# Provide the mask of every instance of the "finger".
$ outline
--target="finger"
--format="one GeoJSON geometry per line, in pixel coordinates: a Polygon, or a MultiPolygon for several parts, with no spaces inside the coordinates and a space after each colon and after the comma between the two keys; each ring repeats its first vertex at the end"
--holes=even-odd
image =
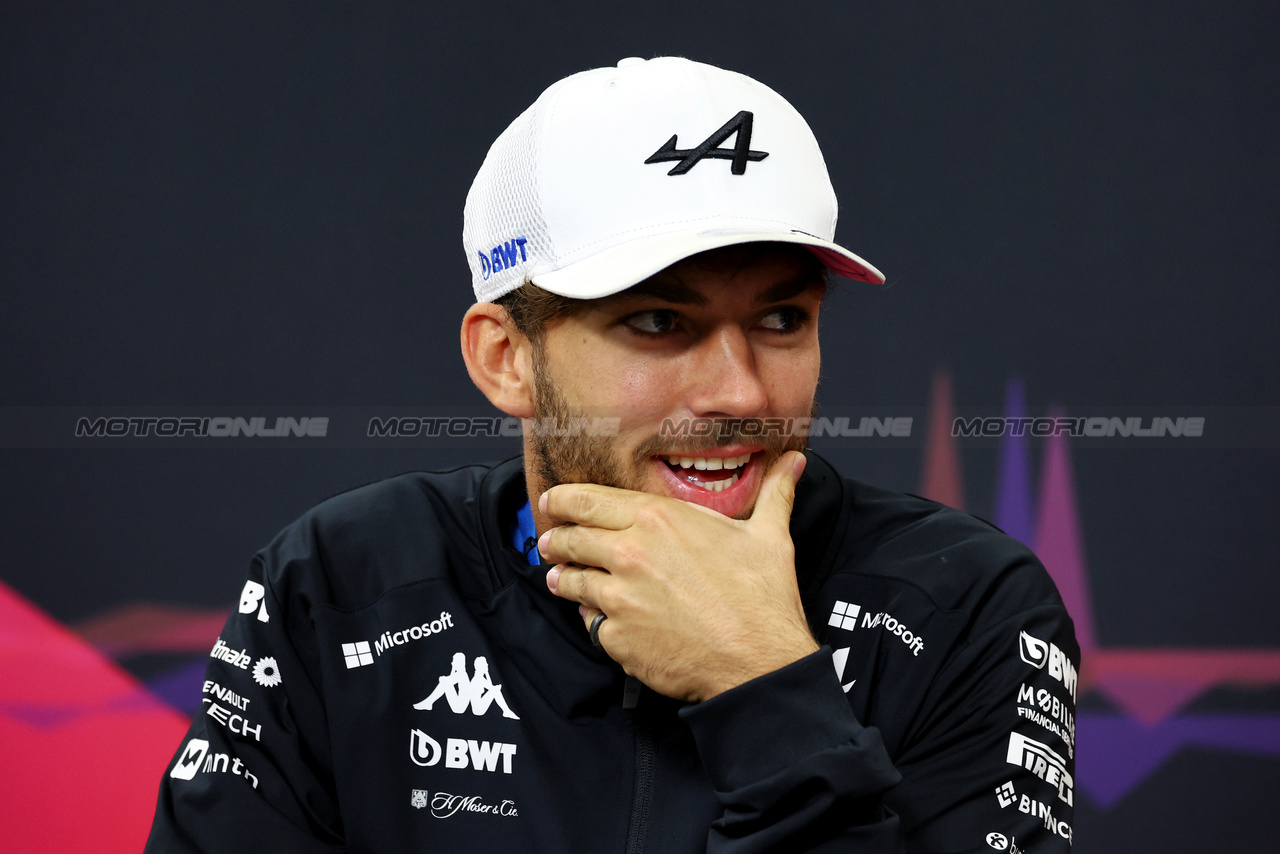
{"type": "Polygon", "coordinates": [[[766,475],[752,517],[752,521],[761,520],[767,523],[788,529],[795,498],[795,486],[803,472],[807,461],[801,452],[788,452],[777,461],[766,475]]]}
{"type": "Polygon", "coordinates": [[[558,597],[577,602],[589,609],[601,610],[601,598],[604,594],[603,587],[609,578],[609,574],[599,569],[556,565],[547,574],[548,589],[558,597]]]}
{"type": "Polygon", "coordinates": [[[647,498],[644,494],[596,484],[560,484],[546,491],[539,497],[539,510],[555,522],[573,522],[580,525],[615,530],[621,530],[630,526],[634,517],[634,504],[647,498]]]}
{"type": "Polygon", "coordinates": [[[570,524],[549,529],[538,540],[538,550],[544,561],[550,563],[575,563],[583,566],[611,568],[612,561],[611,541],[617,532],[603,529],[570,524]]]}

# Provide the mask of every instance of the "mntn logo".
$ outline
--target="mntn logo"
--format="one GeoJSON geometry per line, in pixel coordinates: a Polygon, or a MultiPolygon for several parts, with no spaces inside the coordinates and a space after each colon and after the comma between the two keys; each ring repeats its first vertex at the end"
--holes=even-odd
{"type": "Polygon", "coordinates": [[[171,771],[169,777],[191,781],[200,769],[210,746],[207,740],[196,738],[191,738],[171,771]]]}
{"type": "Polygon", "coordinates": [[[469,768],[491,772],[495,772],[501,759],[503,774],[512,774],[512,759],[518,746],[507,743],[447,738],[443,752],[439,743],[424,732],[416,728],[411,731],[410,757],[415,764],[425,767],[435,766],[443,754],[446,768],[462,769],[469,768]]]}

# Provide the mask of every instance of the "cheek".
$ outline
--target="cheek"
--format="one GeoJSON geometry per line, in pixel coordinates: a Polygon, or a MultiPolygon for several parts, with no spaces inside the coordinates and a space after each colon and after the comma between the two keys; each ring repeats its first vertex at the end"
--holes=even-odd
{"type": "Polygon", "coordinates": [[[772,407],[775,411],[782,412],[804,411],[806,415],[816,392],[820,373],[820,357],[816,345],[812,351],[797,358],[795,354],[782,354],[778,358],[768,361],[764,369],[767,377],[766,382],[772,407]]]}

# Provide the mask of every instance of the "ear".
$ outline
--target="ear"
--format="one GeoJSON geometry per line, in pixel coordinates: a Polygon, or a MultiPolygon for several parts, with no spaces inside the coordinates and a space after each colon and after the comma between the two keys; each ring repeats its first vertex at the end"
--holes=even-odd
{"type": "Polygon", "coordinates": [[[461,329],[461,350],[469,374],[473,382],[494,406],[509,415],[519,418],[532,418],[534,411],[534,383],[532,367],[532,343],[514,325],[504,308],[492,303],[476,303],[465,313],[461,329]]]}

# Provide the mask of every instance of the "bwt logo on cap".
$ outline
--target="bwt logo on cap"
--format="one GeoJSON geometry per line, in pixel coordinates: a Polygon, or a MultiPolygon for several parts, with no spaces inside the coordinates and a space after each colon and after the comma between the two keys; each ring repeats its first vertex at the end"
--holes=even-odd
{"type": "Polygon", "coordinates": [[[525,236],[520,236],[493,247],[488,252],[478,251],[482,278],[487,281],[493,273],[512,268],[518,263],[522,263],[528,260],[525,246],[528,241],[525,236]]]}

